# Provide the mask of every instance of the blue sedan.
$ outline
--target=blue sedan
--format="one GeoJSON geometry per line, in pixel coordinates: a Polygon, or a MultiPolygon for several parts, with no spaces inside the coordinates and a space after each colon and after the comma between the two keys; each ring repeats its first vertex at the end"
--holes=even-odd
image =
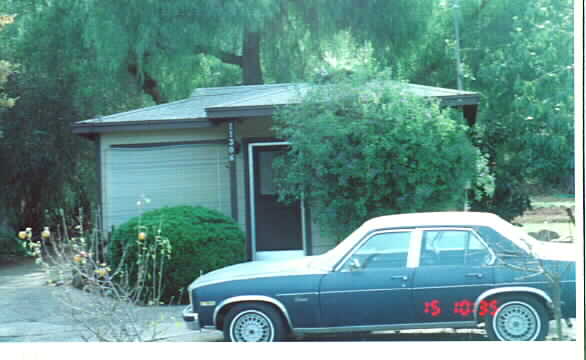
{"type": "Polygon", "coordinates": [[[234,265],[202,275],[189,286],[190,305],[182,313],[188,329],[220,329],[228,341],[280,341],[291,335],[413,329],[485,327],[489,339],[508,341],[544,340],[554,313],[555,288],[561,290],[561,314],[563,318],[574,318],[576,313],[575,263],[576,249],[572,244],[539,242],[494,214],[466,212],[442,212],[393,215],[375,218],[366,222],[326,254],[285,261],[260,261],[234,265]]]}

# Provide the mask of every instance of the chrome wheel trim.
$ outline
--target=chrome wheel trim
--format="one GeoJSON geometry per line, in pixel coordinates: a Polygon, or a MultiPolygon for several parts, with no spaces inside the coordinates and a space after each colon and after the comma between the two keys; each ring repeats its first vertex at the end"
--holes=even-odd
{"type": "Polygon", "coordinates": [[[536,339],[541,331],[541,318],[534,308],[524,302],[516,301],[512,301],[501,305],[495,314],[492,320],[492,324],[495,334],[500,341],[531,341],[536,339]]]}
{"type": "Polygon", "coordinates": [[[232,341],[239,342],[270,342],[274,340],[275,331],[273,323],[268,316],[261,312],[256,310],[245,310],[237,315],[232,321],[230,325],[230,336],[232,341]]]}

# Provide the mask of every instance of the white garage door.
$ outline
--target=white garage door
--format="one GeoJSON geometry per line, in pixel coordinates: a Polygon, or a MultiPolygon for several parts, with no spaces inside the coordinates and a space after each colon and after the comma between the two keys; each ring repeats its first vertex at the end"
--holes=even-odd
{"type": "Polygon", "coordinates": [[[116,146],[110,147],[105,155],[104,194],[103,204],[105,228],[109,230],[135,216],[139,215],[141,210],[136,202],[146,197],[150,201],[142,207],[142,211],[168,206],[185,205],[198,205],[217,210],[227,215],[230,215],[230,196],[226,146],[221,144],[182,144],[180,145],[162,145],[143,147],[134,147],[116,146]]]}

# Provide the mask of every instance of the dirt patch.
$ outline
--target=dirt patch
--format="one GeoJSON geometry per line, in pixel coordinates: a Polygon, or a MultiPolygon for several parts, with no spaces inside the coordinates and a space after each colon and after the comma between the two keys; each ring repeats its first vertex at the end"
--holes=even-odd
{"type": "Polygon", "coordinates": [[[535,208],[531,210],[527,210],[523,215],[518,217],[514,219],[514,223],[515,222],[523,224],[530,223],[566,223],[570,222],[570,217],[568,214],[568,209],[570,210],[572,215],[575,216],[575,206],[568,207],[564,206],[553,206],[551,207],[543,207],[535,208]]]}

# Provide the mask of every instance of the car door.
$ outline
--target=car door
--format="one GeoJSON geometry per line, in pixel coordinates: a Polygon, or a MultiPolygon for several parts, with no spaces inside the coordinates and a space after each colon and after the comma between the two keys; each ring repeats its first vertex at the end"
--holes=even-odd
{"type": "Polygon", "coordinates": [[[479,235],[471,229],[460,228],[421,229],[421,250],[418,265],[414,271],[413,290],[414,309],[416,322],[445,322],[468,321],[473,320],[473,307],[476,299],[484,291],[494,286],[494,255],[489,249],[479,235]]]}
{"type": "Polygon", "coordinates": [[[368,236],[338,264],[337,268],[323,277],[320,287],[320,321],[323,327],[356,326],[372,326],[388,324],[406,323],[412,320],[411,289],[413,269],[410,265],[416,255],[410,248],[413,231],[403,230],[401,231],[386,231],[376,232],[368,236]]]}

